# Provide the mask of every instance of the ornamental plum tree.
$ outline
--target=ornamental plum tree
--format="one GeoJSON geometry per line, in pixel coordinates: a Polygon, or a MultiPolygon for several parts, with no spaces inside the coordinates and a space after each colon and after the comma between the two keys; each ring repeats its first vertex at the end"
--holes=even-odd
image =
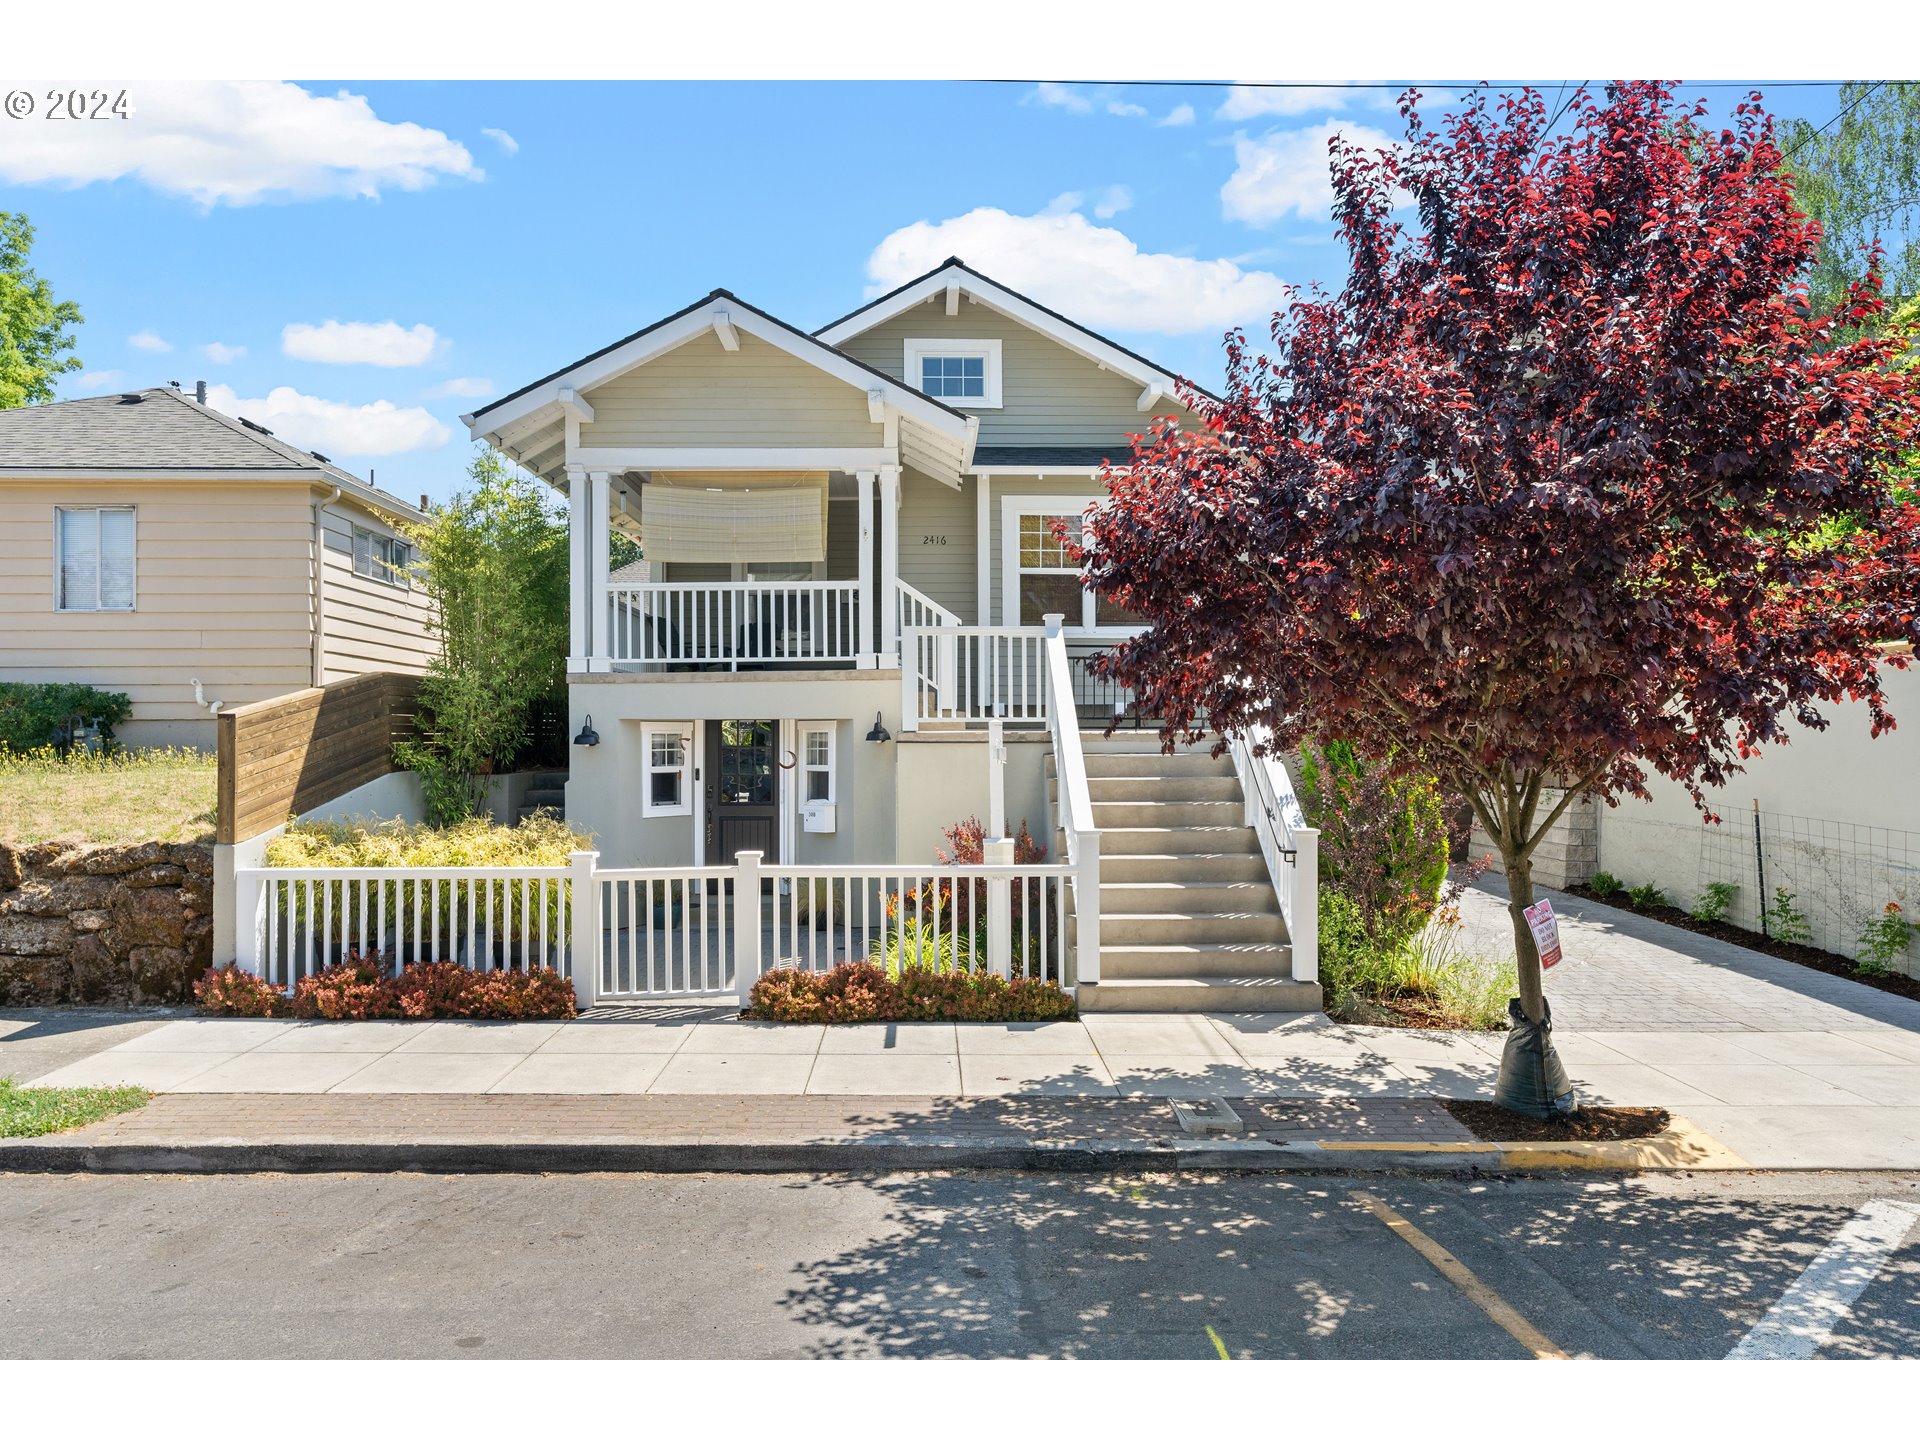
{"type": "Polygon", "coordinates": [[[1580,796],[1645,795],[1648,768],[1683,784],[1699,804],[1762,745],[1783,740],[1785,718],[1822,728],[1821,702],[1864,700],[1876,735],[1892,726],[1878,679],[1882,641],[1919,640],[1920,536],[1881,475],[1915,430],[1920,374],[1893,364],[1899,346],[1857,323],[1882,307],[1874,269],[1826,314],[1809,303],[1806,282],[1821,236],[1796,205],[1769,118],[1753,95],[1718,129],[1663,84],[1634,82],[1576,98],[1570,129],[1552,134],[1541,95],[1475,93],[1437,130],[1424,127],[1408,92],[1405,144],[1374,153],[1331,141],[1336,218],[1351,264],[1339,295],[1301,293],[1272,321],[1270,357],[1228,335],[1229,382],[1220,401],[1188,395],[1205,425],[1141,438],[1130,470],[1112,472],[1085,562],[1089,584],[1152,626],[1113,651],[1106,667],[1191,744],[1211,730],[1266,732],[1278,750],[1323,737],[1349,740],[1374,763],[1430,771],[1467,799],[1498,854],[1510,888],[1522,1010],[1536,1022],[1545,1014],[1538,954],[1522,912],[1533,899],[1531,858],[1550,826],[1580,796]],[[1843,539],[1823,517],[1852,517],[1843,539]]]}

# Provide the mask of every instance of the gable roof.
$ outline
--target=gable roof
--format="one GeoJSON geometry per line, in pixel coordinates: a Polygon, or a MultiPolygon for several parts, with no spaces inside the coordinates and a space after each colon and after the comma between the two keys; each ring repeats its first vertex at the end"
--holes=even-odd
{"type": "Polygon", "coordinates": [[[160,479],[186,475],[243,478],[309,478],[313,483],[337,486],[376,510],[414,520],[424,519],[423,512],[314,453],[292,446],[264,429],[201,404],[171,387],[159,387],[0,410],[0,476],[57,477],[64,474],[160,479]]]}
{"type": "Polygon", "coordinates": [[[1180,384],[1209,400],[1220,398],[1165,369],[1146,357],[975,270],[958,257],[950,257],[939,266],[814,331],[816,338],[836,346],[925,302],[952,286],[1092,360],[1166,395],[1173,396],[1180,384]]]}

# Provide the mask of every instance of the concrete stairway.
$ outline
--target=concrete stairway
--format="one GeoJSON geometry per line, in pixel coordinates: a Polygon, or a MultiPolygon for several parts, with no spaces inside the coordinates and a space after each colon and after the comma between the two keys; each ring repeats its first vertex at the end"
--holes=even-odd
{"type": "MultiPolygon", "coordinates": [[[[1083,735],[1092,806],[1102,852],[1100,980],[1077,986],[1083,1011],[1319,1011],[1320,986],[1292,979],[1290,938],[1254,830],[1244,823],[1243,795],[1229,757],[1210,758],[1203,749],[1172,755],[1160,754],[1158,734],[1083,735]]],[[[1054,857],[1065,860],[1065,835],[1056,831],[1054,857]]],[[[1058,801],[1052,756],[1047,757],[1048,785],[1058,801]]]]}
{"type": "Polygon", "coordinates": [[[565,772],[550,772],[537,775],[530,784],[516,813],[516,823],[524,821],[541,809],[549,810],[561,818],[565,818],[565,786],[568,778],[565,772]]]}

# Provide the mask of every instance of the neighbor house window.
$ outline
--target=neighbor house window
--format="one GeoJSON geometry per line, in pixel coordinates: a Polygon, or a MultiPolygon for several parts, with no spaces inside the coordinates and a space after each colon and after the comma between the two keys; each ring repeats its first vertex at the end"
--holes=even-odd
{"type": "Polygon", "coordinates": [[[642,730],[645,771],[643,778],[642,813],[645,817],[688,815],[692,813],[689,767],[689,739],[682,725],[644,726],[642,730]]]}
{"type": "Polygon", "coordinates": [[[1003,558],[1008,580],[1003,595],[1003,611],[1021,625],[1041,625],[1047,614],[1062,614],[1066,627],[1078,629],[1139,629],[1141,620],[1083,585],[1076,551],[1089,542],[1084,529],[1085,501],[1067,498],[1052,501],[1042,498],[1005,497],[1003,558]]]}
{"type": "Polygon", "coordinates": [[[835,735],[832,727],[802,728],[801,735],[802,759],[802,800],[809,802],[833,803],[835,791],[834,761],[835,757],[835,735]]]}
{"type": "Polygon", "coordinates": [[[1001,346],[998,340],[956,340],[910,339],[905,342],[905,372],[909,382],[928,395],[961,409],[999,408],[1001,404],[1001,346]]]}
{"type": "Polygon", "coordinates": [[[67,611],[133,610],[135,606],[135,508],[130,506],[58,507],[56,508],[56,608],[67,611]]]}
{"type": "Polygon", "coordinates": [[[410,582],[408,573],[412,560],[412,547],[401,539],[354,526],[352,536],[353,569],[356,574],[405,587],[410,582]]]}

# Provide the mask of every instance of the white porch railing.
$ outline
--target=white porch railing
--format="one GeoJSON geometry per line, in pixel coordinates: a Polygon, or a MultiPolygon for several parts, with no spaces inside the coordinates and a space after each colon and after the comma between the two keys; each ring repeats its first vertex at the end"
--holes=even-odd
{"type": "Polygon", "coordinates": [[[1035,627],[944,626],[932,629],[913,628],[902,632],[902,725],[910,731],[927,722],[978,725],[996,717],[1013,726],[1046,724],[1048,691],[1043,650],[1047,632],[1035,627]]]}
{"type": "Polygon", "coordinates": [[[834,664],[853,665],[871,646],[863,642],[858,581],[748,581],[708,583],[613,583],[606,586],[607,650],[610,663],[649,665],[834,664]]]}
{"type": "Polygon", "coordinates": [[[405,963],[447,960],[475,969],[553,968],[568,975],[571,932],[569,869],[562,867],[319,867],[311,868],[242,868],[235,873],[236,957],[241,966],[290,992],[300,979],[353,954],[376,957],[396,970],[405,963]]]}
{"type": "Polygon", "coordinates": [[[903,580],[896,580],[896,597],[898,608],[898,629],[903,636],[907,630],[917,628],[959,627],[964,623],[959,615],[936,602],[903,580]]]}
{"type": "Polygon", "coordinates": [[[1099,981],[1101,938],[1100,887],[1100,838],[1093,816],[1078,715],[1061,616],[1046,616],[1044,652],[1050,702],[1048,720],[1053,747],[1057,793],[1055,827],[1065,835],[1068,864],[1073,873],[1076,983],[1099,981]]]}
{"type": "Polygon", "coordinates": [[[1229,738],[1229,751],[1245,797],[1245,823],[1254,828],[1291,938],[1293,979],[1310,982],[1317,980],[1318,881],[1317,877],[1318,829],[1308,826],[1284,762],[1277,754],[1255,756],[1254,748],[1268,739],[1264,731],[1229,738]]]}

